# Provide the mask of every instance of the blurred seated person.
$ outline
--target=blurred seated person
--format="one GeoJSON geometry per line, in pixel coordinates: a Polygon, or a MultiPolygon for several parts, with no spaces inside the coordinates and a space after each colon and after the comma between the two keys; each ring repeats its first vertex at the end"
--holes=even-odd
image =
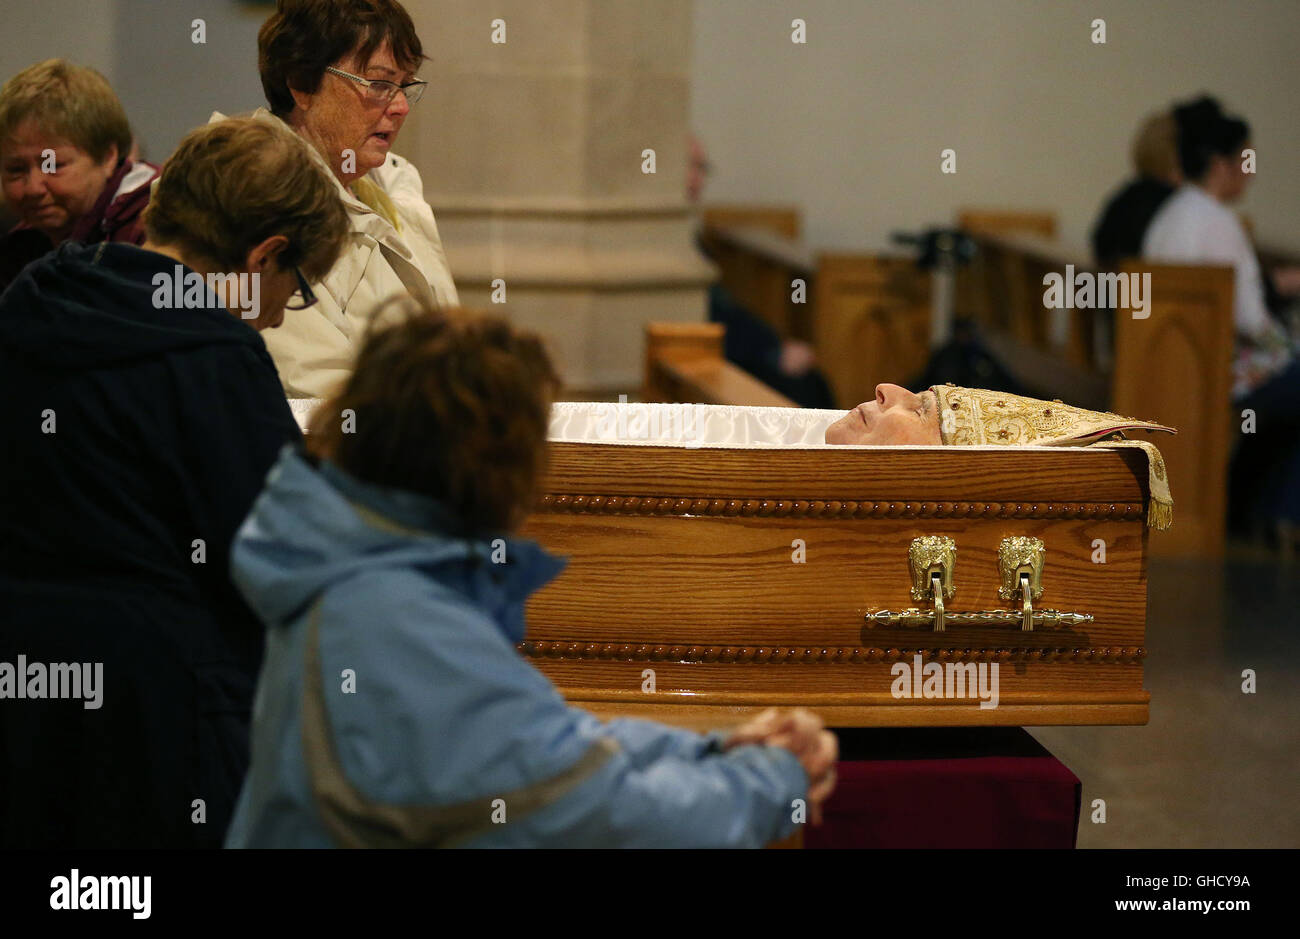
{"type": "MultiPolygon", "coordinates": [[[[1124,260],[1141,257],[1146,230],[1166,199],[1182,185],[1183,179],[1178,147],[1180,121],[1196,120],[1197,115],[1222,115],[1221,106],[1217,100],[1207,95],[1170,110],[1150,116],[1141,127],[1133,147],[1133,162],[1138,175],[1111,198],[1092,233],[1093,253],[1099,265],[1111,269],[1118,267],[1124,260]]],[[[1263,286],[1268,309],[1276,313],[1284,311],[1289,302],[1300,294],[1300,272],[1293,268],[1282,267],[1275,271],[1264,271],[1263,286]]]]}
{"type": "MultiPolygon", "coordinates": [[[[769,325],[742,305],[719,283],[710,284],[708,295],[708,313],[710,321],[725,324],[724,357],[804,408],[831,408],[835,406],[833,394],[824,376],[816,367],[816,355],[811,345],[798,340],[784,339],[769,325]]],[[[689,159],[687,181],[688,201],[698,206],[709,169],[707,156],[701,143],[693,135],[689,141],[689,159]]],[[[700,250],[707,254],[703,244],[697,239],[700,250]]]]}
{"type": "Polygon", "coordinates": [[[526,598],[559,574],[564,564],[533,543],[512,536],[539,496],[551,400],[559,381],[538,339],[494,318],[416,307],[406,300],[406,320],[370,332],[344,389],[314,411],[305,453],[285,452],[235,543],[232,575],[269,630],[266,666],[259,681],[250,770],[227,841],[229,847],[758,847],[792,833],[792,799],[807,799],[813,821],[833,786],[836,740],[810,711],[766,712],[730,735],[704,735],[642,720],[602,721],[567,703],[552,682],[520,655],[526,598]],[[356,694],[340,685],[339,674],[356,675],[356,694]]]}
{"type": "Polygon", "coordinates": [[[18,224],[0,239],[0,293],[28,263],[66,241],[93,243],[104,241],[141,244],[145,238],[141,215],[149,200],[150,184],[158,175],[159,167],[132,158],[132,135],[123,107],[109,84],[97,71],[52,58],[21,71],[0,87],[0,186],[9,209],[18,217],[18,224]]]}
{"type": "Polygon", "coordinates": [[[1116,268],[1125,259],[1141,256],[1143,238],[1150,222],[1162,204],[1183,181],[1178,159],[1177,126],[1172,112],[1163,112],[1148,117],[1139,130],[1132,149],[1132,159],[1137,176],[1109,199],[1092,234],[1093,252],[1098,264],[1106,268],[1116,268]]]}
{"type": "MultiPolygon", "coordinates": [[[[1211,100],[1203,99],[1177,109],[1180,161],[1186,182],[1159,210],[1144,239],[1143,257],[1158,262],[1229,265],[1235,270],[1234,319],[1236,334],[1232,397],[1234,408],[1255,413],[1254,432],[1240,434],[1231,469],[1229,524],[1239,533],[1260,536],[1300,522],[1300,361],[1296,356],[1296,343],[1285,325],[1268,311],[1265,283],[1253,246],[1240,219],[1229,206],[1240,198],[1254,174],[1243,172],[1243,150],[1250,146],[1248,124],[1225,114],[1211,100]]],[[[1283,294],[1294,295],[1300,288],[1300,271],[1284,269],[1274,273],[1275,284],[1283,294]]]]}
{"type": "Polygon", "coordinates": [[[264,643],[263,629],[229,580],[229,545],[282,447],[301,438],[259,331],[279,324],[286,303],[306,278],[321,276],[335,262],[348,228],[332,182],[293,133],[254,120],[232,120],[187,134],[162,174],[144,220],[144,245],[67,243],[27,266],[0,300],[0,393],[10,414],[0,477],[0,663],[82,663],[84,700],[44,700],[28,682],[25,700],[0,700],[0,847],[220,847],[247,764],[249,710],[264,643]]]}

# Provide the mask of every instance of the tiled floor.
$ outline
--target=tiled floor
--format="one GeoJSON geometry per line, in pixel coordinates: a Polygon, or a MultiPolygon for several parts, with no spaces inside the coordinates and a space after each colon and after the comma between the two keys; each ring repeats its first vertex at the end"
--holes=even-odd
{"type": "Polygon", "coordinates": [[[1083,796],[1078,847],[1300,847],[1300,611],[1300,566],[1281,564],[1274,558],[1235,551],[1227,563],[1153,562],[1149,574],[1148,658],[1146,684],[1151,694],[1151,723],[1141,727],[1030,727],[1031,733],[1083,780],[1083,796]],[[1256,671],[1256,694],[1242,693],[1244,669],[1256,671]],[[1105,800],[1106,823],[1092,822],[1092,802],[1105,800]]]}

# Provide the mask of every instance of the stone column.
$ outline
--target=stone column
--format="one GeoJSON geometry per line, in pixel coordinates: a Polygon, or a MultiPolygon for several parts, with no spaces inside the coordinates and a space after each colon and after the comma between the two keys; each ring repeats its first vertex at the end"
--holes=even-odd
{"type": "Polygon", "coordinates": [[[545,337],[571,395],[633,391],[639,386],[645,322],[656,320],[703,321],[710,268],[693,247],[693,218],[685,197],[692,17],[692,0],[497,0],[487,7],[478,0],[406,0],[429,58],[421,74],[431,85],[409,119],[396,149],[419,167],[463,304],[497,310],[545,337]],[[493,282],[504,282],[506,303],[493,304],[493,282]],[[655,173],[643,173],[645,150],[654,150],[655,173]]]}

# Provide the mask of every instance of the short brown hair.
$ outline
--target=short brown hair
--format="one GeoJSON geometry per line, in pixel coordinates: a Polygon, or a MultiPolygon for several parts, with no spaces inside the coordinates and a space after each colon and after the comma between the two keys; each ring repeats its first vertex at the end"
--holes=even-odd
{"type": "Polygon", "coordinates": [[[131,149],[132,133],[122,104],[106,79],[97,71],[59,59],[49,59],[28,67],[9,79],[0,90],[0,140],[10,137],[23,122],[33,120],[45,131],[67,140],[97,162],[103,161],[114,146],[119,160],[126,158],[131,149]]]}
{"type": "MultiPolygon", "coordinates": [[[[327,457],[358,480],[431,496],[441,501],[451,512],[461,531],[467,535],[512,531],[533,507],[544,470],[550,406],[560,382],[539,338],[517,330],[503,319],[469,310],[434,311],[406,297],[404,320],[372,331],[362,345],[353,373],[340,393],[317,408],[310,425],[307,444],[313,453],[327,457]],[[344,433],[344,410],[353,411],[352,431],[344,433]]],[[[386,318],[381,308],[371,321],[386,318]]]]}
{"type": "Polygon", "coordinates": [[[301,139],[279,120],[243,117],[214,122],[192,131],[182,141],[159,177],[143,219],[149,240],[178,246],[187,255],[214,263],[223,270],[241,267],[250,249],[273,235],[284,235],[289,242],[279,258],[280,267],[298,266],[310,280],[320,280],[336,262],[349,232],[348,218],[335,181],[301,139]]]}
{"type": "Polygon", "coordinates": [[[258,38],[258,65],[264,92],[272,113],[282,118],[287,117],[295,105],[290,89],[306,93],[316,93],[327,68],[354,51],[363,60],[368,59],[386,40],[390,43],[395,60],[401,68],[414,72],[424,60],[422,47],[409,14],[396,0],[279,0],[277,10],[261,27],[258,38]]]}

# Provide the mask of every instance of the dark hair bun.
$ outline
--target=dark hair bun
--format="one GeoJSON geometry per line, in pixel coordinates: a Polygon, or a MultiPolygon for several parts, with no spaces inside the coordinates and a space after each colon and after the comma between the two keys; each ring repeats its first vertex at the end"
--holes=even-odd
{"type": "Polygon", "coordinates": [[[1223,116],[1223,110],[1217,99],[1207,95],[1203,96],[1175,107],[1173,112],[1180,131],[1185,127],[1194,129],[1205,127],[1223,116]]]}
{"type": "Polygon", "coordinates": [[[1249,128],[1246,122],[1237,117],[1225,114],[1216,98],[1206,95],[1175,107],[1173,111],[1178,130],[1180,163],[1184,174],[1189,180],[1199,180],[1203,178],[1215,156],[1236,157],[1249,137],[1249,128]]]}

